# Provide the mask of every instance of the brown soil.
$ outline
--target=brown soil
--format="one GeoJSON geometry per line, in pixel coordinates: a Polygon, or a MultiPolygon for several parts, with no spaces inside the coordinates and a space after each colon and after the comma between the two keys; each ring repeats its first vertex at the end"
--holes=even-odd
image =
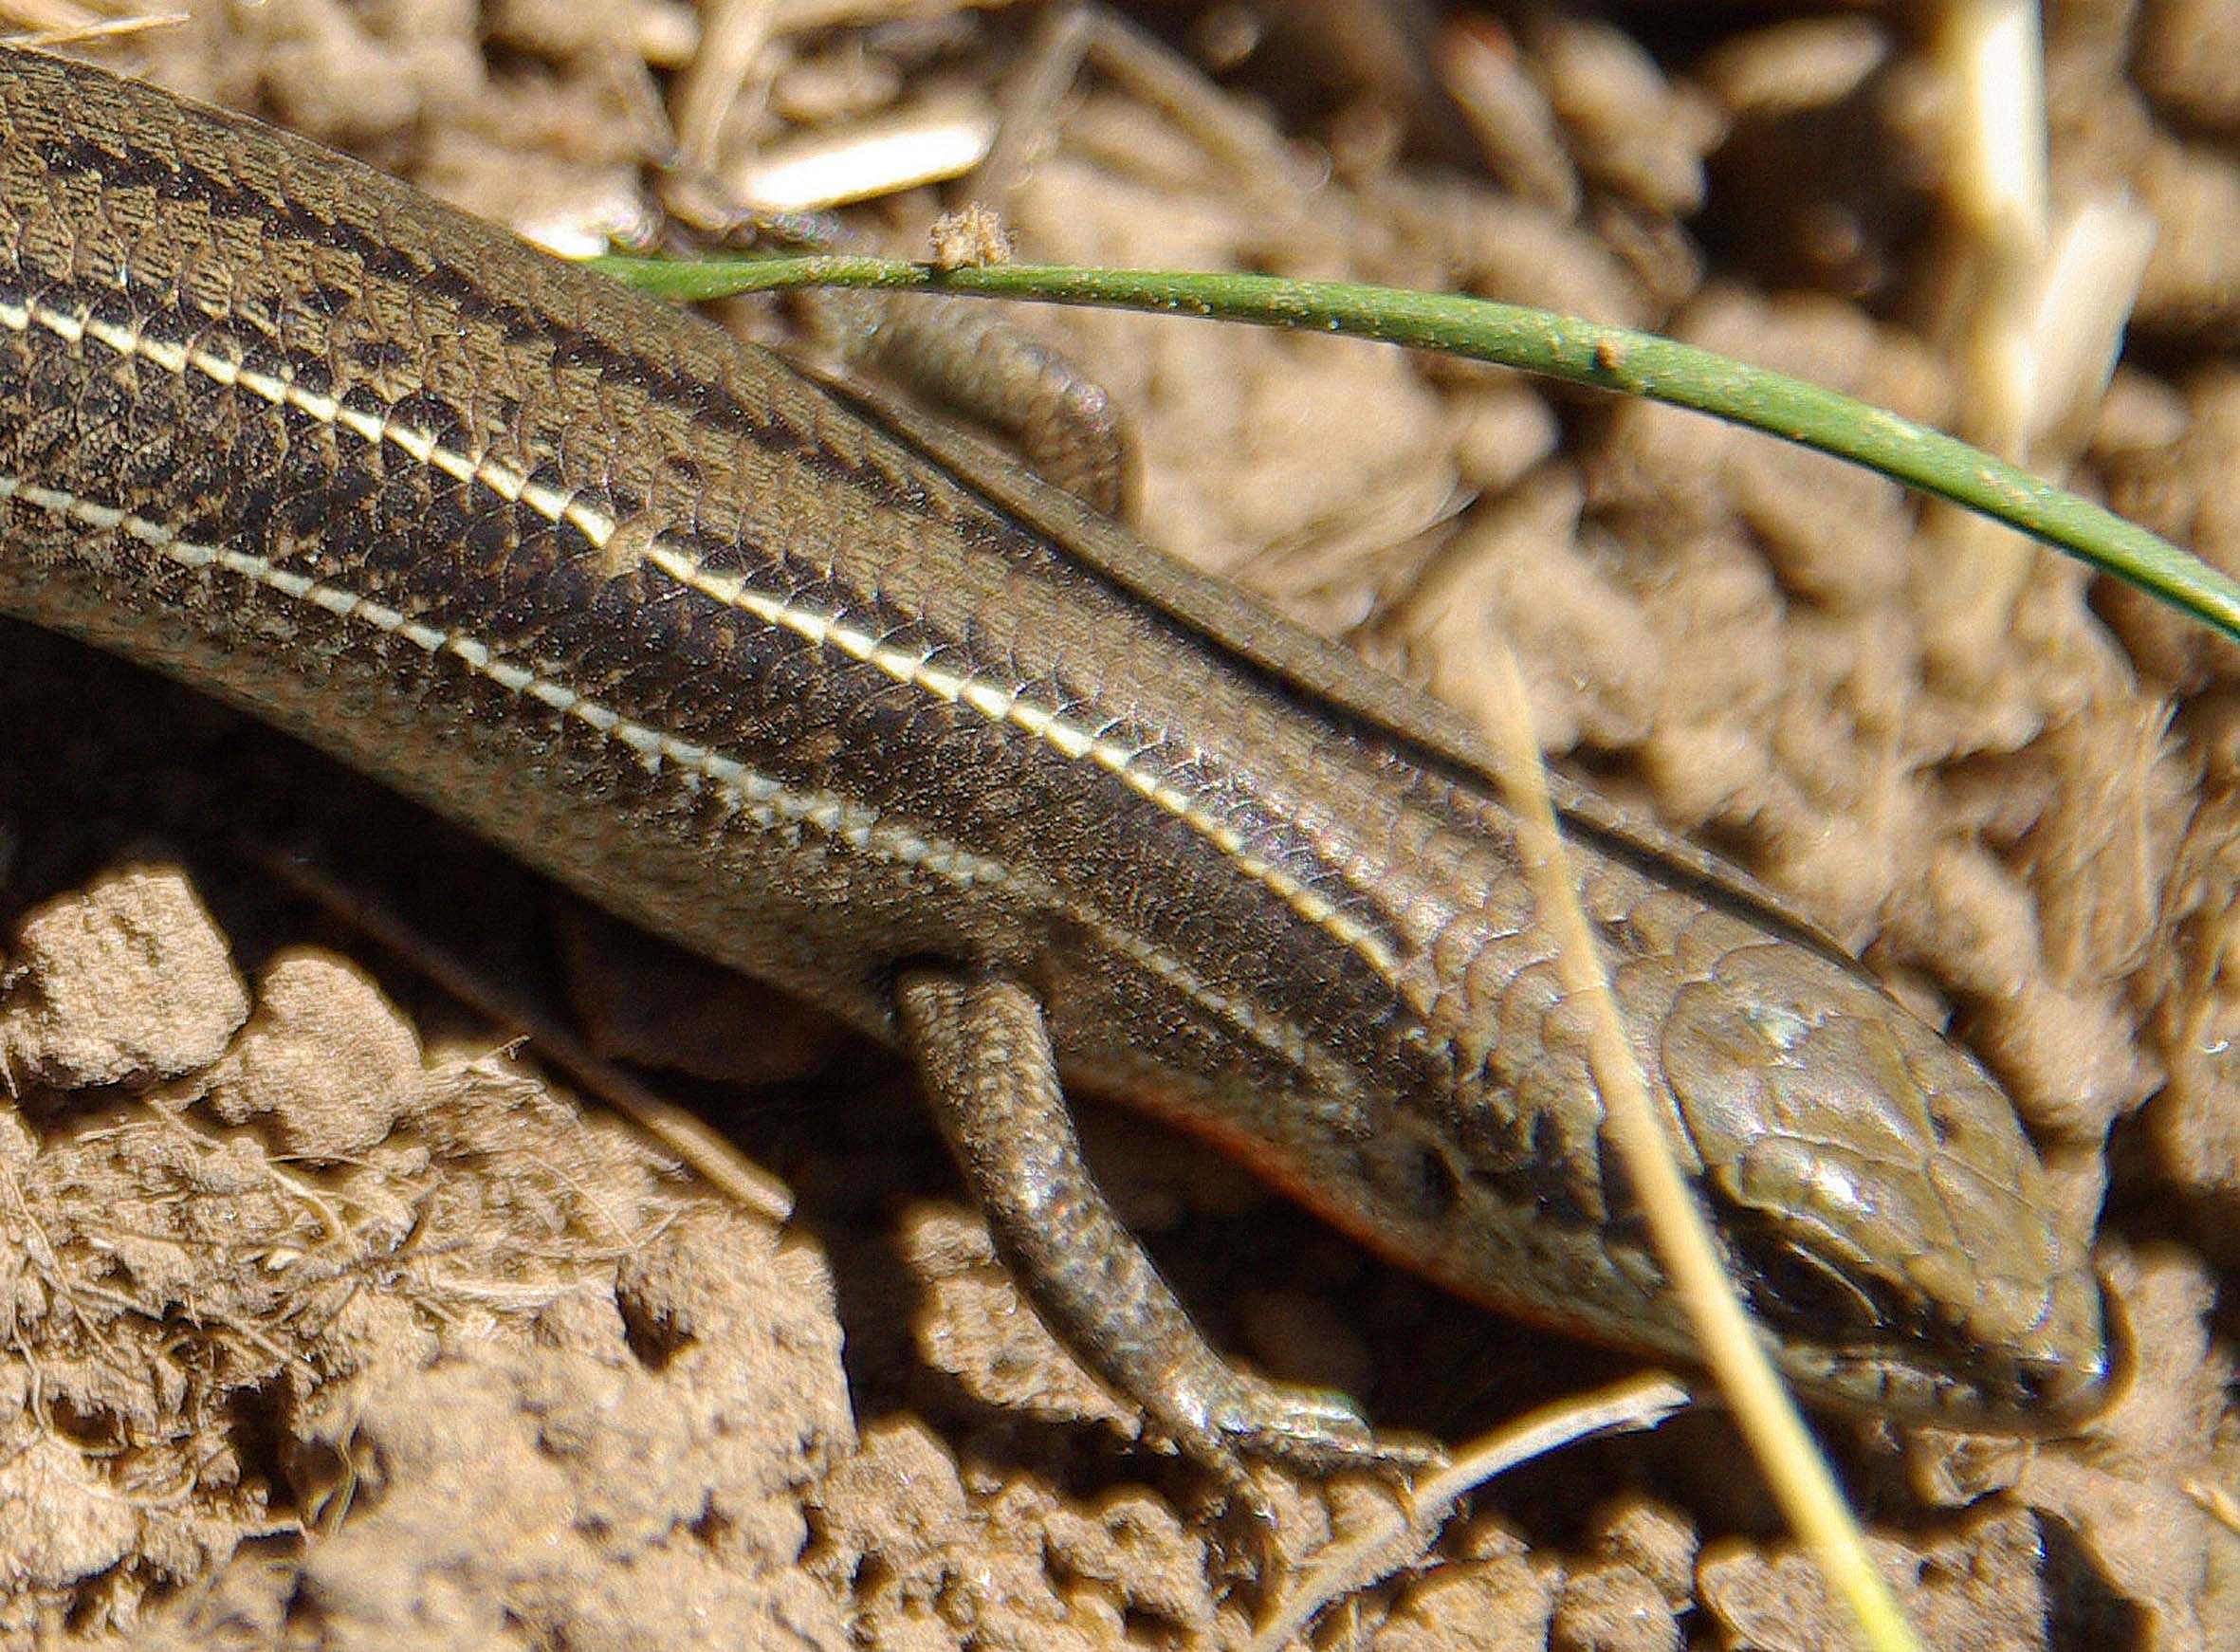
{"type": "MultiPolygon", "coordinates": [[[[1271,1553],[1297,1561],[1374,1498],[1365,1488],[1277,1487],[1274,1536],[1223,1518],[1213,1491],[1054,1349],[1005,1278],[889,1062],[583,911],[504,862],[236,717],[46,637],[0,629],[0,1057],[16,1104],[0,1114],[0,1645],[1237,1647],[1273,1599],[1271,1553]],[[543,996],[792,1184],[787,1223],[728,1201],[279,873],[302,852],[513,992],[543,996]]],[[[1999,569],[1887,483],[1703,421],[1367,346],[1180,322],[1054,313],[1018,318],[1088,364],[1134,421],[1147,533],[1464,700],[1494,628],[1520,652],[1548,748],[1786,890],[2000,1071],[2078,1205],[2104,1209],[2103,1255],[2142,1356],[2131,1395],[2083,1439],[2031,1446],[1827,1427],[1899,1591],[1934,1647],[2240,1646],[2240,1448],[2225,1286],[2240,1257],[2240,996],[2227,964],[2240,864],[2240,697],[2231,648],[2046,554],[1999,569]]],[[[1968,415],[1939,330],[1958,301],[1944,88],[1918,36],[1850,9],[1769,25],[1766,8],[1618,8],[1637,40],[1588,10],[1478,12],[1478,128],[1431,96],[1412,9],[1321,1],[1256,34],[1253,7],[1140,9],[1202,65],[1170,96],[1109,64],[1076,78],[1003,212],[1026,257],[1365,278],[1520,300],[1678,334],[1948,425],[1968,415]]],[[[100,60],[302,128],[489,215],[552,235],[617,224],[639,200],[650,91],[673,93],[700,26],[667,0],[376,6],[266,0],[97,50],[100,60]]],[[[2112,393],[2069,420],[2070,481],[2240,574],[2240,0],[2071,0],[2048,20],[2056,207],[2122,183],[2160,225],[2112,393]]],[[[1533,1465],[1489,1490],[1423,1563],[1327,1618],[1316,1643],[1417,1648],[1834,1647],[1843,1634],[1715,1415],[1533,1465]]],[[[1086,1110],[1098,1169],[1222,1346],[1451,1439],[1626,1367],[1494,1322],[1369,1259],[1230,1169],[1124,1115],[1086,1110]]],[[[723,156],[992,89],[1028,34],[1025,9],[869,1],[781,7],[719,139],[723,156]]],[[[864,220],[914,251],[941,203],[917,193],[864,220]]]]}

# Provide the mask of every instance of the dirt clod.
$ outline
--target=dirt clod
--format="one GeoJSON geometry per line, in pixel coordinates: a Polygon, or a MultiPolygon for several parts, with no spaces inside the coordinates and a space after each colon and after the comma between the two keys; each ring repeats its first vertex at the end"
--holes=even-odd
{"type": "Polygon", "coordinates": [[[80,893],[56,900],[22,920],[0,987],[0,1063],[24,1079],[61,1090],[143,1083],[177,1076],[213,1060],[249,1013],[248,996],[222,937],[178,869],[136,866],[104,877],[80,893]]]}

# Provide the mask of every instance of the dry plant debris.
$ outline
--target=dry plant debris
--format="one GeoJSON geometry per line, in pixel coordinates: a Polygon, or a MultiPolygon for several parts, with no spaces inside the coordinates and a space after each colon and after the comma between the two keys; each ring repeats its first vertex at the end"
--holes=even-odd
{"type": "Polygon", "coordinates": [[[0,1459],[0,1643],[28,1645],[69,1620],[189,1643],[269,1639],[302,1613],[339,1643],[486,1646],[522,1616],[575,1643],[697,1645],[716,1621],[756,1639],[796,1620],[837,1632],[836,1603],[795,1565],[807,1535],[800,1492],[854,1445],[829,1281],[817,1254],[686,1185],[613,1122],[587,1114],[496,1059],[424,1061],[415,1034],[362,975],[334,958],[287,953],[262,972],[253,1012],[220,935],[175,868],[121,870],[26,917],[0,992],[0,1055],[22,1105],[0,1121],[0,1225],[8,1234],[9,1333],[0,1459]],[[658,1588],[699,1612],[644,1623],[638,1588],[658,1588]],[[295,1557],[285,1590],[259,1547],[278,1543],[295,1557]]]}
{"type": "MultiPolygon", "coordinates": [[[[35,875],[80,762],[27,776],[0,754],[0,865],[8,896],[0,1045],[13,1105],[0,1114],[0,1645],[1234,1648],[1248,1637],[1272,1554],[1294,1566],[1356,1512],[1365,1488],[1283,1487],[1272,1542],[1221,1521],[1208,1493],[1047,1343],[886,1077],[847,1055],[817,1079],[811,1123],[733,1122],[802,1192],[784,1233],[709,1196],[615,1125],[457,1035],[416,1032],[357,960],[214,926],[196,892],[239,874],[119,851],[62,884],[35,875]]],[[[2231,647],[2039,557],[2001,629],[1955,635],[1910,501],[1877,480],[1669,412],[1598,405],[1496,373],[1288,336],[1092,314],[1016,317],[1092,367],[1135,423],[1146,532],[1422,680],[1463,693],[1494,627],[1518,651],[1548,747],[1782,887],[1999,1069],[2079,1205],[2105,1208],[2109,1274],[2143,1357],[2132,1394],[2084,1439],[2029,1447],[1835,1431],[1880,1549],[1933,1645],[2205,1652],[2240,1643],[2240,1540],[2213,1513],[2240,1485],[2229,1297],[2240,1253],[2240,995],[2233,957],[2240,710],[2231,647]]],[[[1940,84],[1923,42],[1896,12],[1318,5],[1141,6],[1157,47],[1099,22],[993,200],[1022,258],[1272,270],[1473,291],[1669,331],[1948,424],[1963,411],[1940,339],[1940,84]]],[[[720,26],[735,74],[704,141],[721,183],[787,144],[968,105],[1001,115],[1030,30],[1026,8],[891,0],[692,9],[670,0],[382,7],[268,0],[101,47],[104,60],[297,127],[563,246],[642,219],[641,161],[667,144],[663,98],[720,26]]],[[[2126,364],[2084,431],[2074,483],[2239,573],[2240,2],[2068,0],[2047,18],[2053,203],[2126,188],[2158,222],[2126,364]]],[[[1818,1585],[1784,1547],[1718,1423],[1569,1457],[1492,1492],[1423,1567],[1333,1613],[1315,1643],[1403,1648],[1820,1647],[1837,1643],[1818,1585]]],[[[1343,1380],[1393,1418],[1445,1428],[1474,1402],[1516,1409],[1605,1365],[1491,1328],[1129,1120],[1090,1121],[1101,1171],[1222,1341],[1284,1374],[1343,1380]]],[[[909,253],[950,202],[923,190],[862,211],[856,227],[909,253]]],[[[0,718],[31,731],[41,691],[7,675],[0,718]]],[[[142,799],[88,782],[85,806],[136,821],[142,799]]],[[[167,734],[213,724],[142,687],[167,734]]],[[[797,1070],[725,1059],[693,1034],[698,1072],[797,1070]]],[[[658,991],[629,1039],[658,1048],[658,991]]]]}

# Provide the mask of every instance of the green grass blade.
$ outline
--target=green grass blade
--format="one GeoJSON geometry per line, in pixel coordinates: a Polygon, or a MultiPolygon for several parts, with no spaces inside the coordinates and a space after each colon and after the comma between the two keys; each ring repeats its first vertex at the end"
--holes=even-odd
{"type": "Polygon", "coordinates": [[[2020,530],[2148,594],[2240,642],[2240,585],[2172,543],[2099,506],[1939,431],[1815,385],[1652,335],[1490,301],[1354,284],[1308,282],[1241,274],[1189,274],[1008,265],[944,270],[900,261],[849,255],[690,262],[610,256],[595,265],[632,284],[683,302],[812,283],[1135,309],[1342,335],[1448,353],[1692,409],[1857,463],[2020,530]]]}

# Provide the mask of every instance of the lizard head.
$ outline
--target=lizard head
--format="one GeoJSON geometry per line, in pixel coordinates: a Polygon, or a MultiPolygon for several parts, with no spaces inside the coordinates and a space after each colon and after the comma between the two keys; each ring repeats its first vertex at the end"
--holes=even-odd
{"type": "Polygon", "coordinates": [[[1680,990],[1662,1025],[1661,1061],[1738,1281],[1777,1348],[1777,1362],[1807,1397],[1956,1426],[2030,1433],[2073,1424],[2105,1399],[2111,1372],[2102,1302],[2083,1221],[2063,1208],[2007,1097],[1975,1062],[1877,988],[1832,963],[1800,972],[1793,951],[1746,945],[1680,990]]]}

